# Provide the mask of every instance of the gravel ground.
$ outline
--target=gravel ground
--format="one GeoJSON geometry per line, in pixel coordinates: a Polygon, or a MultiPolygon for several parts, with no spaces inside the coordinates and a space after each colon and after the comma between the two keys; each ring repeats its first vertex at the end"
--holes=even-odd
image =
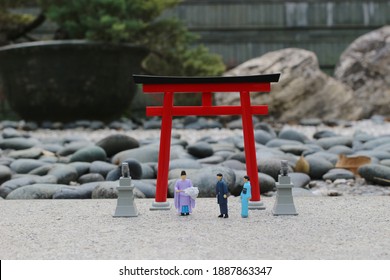
{"type": "Polygon", "coordinates": [[[295,197],[294,200],[299,216],[272,216],[274,197],[262,197],[267,210],[252,210],[248,219],[240,218],[240,199],[232,197],[229,201],[230,219],[218,219],[218,207],[214,198],[205,198],[197,199],[197,205],[192,216],[178,216],[175,210],[165,211],[149,211],[153,199],[136,200],[140,216],[132,218],[112,218],[116,205],[116,200],[0,200],[0,259],[161,259],[370,259],[390,259],[390,196],[355,197],[295,197]]]}

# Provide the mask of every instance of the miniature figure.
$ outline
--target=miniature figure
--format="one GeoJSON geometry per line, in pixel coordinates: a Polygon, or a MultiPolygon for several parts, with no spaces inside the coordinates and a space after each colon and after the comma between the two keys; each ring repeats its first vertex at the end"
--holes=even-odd
{"type": "Polygon", "coordinates": [[[226,184],[223,179],[223,175],[220,173],[217,174],[217,179],[218,181],[216,185],[216,188],[217,202],[219,205],[220,209],[220,213],[219,218],[228,218],[228,188],[226,184]]]}
{"type": "Polygon", "coordinates": [[[251,198],[251,189],[250,180],[249,176],[244,176],[244,183],[243,188],[240,195],[241,197],[241,207],[242,205],[241,214],[242,218],[247,218],[248,216],[248,207],[249,201],[251,198]]]}
{"type": "Polygon", "coordinates": [[[181,171],[181,179],[177,180],[176,185],[175,183],[174,200],[175,208],[177,209],[178,213],[182,215],[183,216],[188,215],[192,212],[192,208],[195,208],[195,201],[194,197],[187,194],[186,190],[190,188],[193,188],[191,180],[186,178],[186,173],[183,169],[183,171],[181,171]]]}

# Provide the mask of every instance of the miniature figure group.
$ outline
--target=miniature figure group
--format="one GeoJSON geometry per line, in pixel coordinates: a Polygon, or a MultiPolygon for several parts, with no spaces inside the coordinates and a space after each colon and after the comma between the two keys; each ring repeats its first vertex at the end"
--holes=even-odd
{"type": "MultiPolygon", "coordinates": [[[[197,188],[193,187],[191,180],[186,178],[186,173],[183,169],[181,172],[181,179],[177,180],[174,190],[174,201],[175,207],[180,215],[185,216],[192,214],[192,209],[195,208],[195,199],[199,192],[197,188]]],[[[220,173],[217,174],[216,192],[217,202],[219,206],[220,212],[219,218],[228,218],[228,201],[229,193],[228,188],[226,183],[223,179],[223,175],[220,173]]],[[[244,176],[244,183],[243,188],[240,195],[241,201],[241,214],[242,218],[248,218],[248,209],[249,201],[251,198],[251,190],[250,179],[248,176],[244,176]]]]}

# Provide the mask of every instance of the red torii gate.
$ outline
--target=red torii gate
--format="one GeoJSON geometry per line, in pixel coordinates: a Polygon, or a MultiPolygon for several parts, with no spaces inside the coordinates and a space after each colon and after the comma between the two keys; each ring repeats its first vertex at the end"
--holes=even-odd
{"type": "Polygon", "coordinates": [[[250,92],[270,92],[271,89],[270,82],[278,82],[280,74],[270,74],[266,75],[239,76],[225,77],[170,77],[138,75],[132,75],[136,84],[143,84],[143,93],[164,93],[163,106],[146,107],[146,116],[162,116],[162,121],[158,165],[157,184],[155,201],[150,210],[166,210],[171,208],[167,200],[168,182],[172,121],[172,116],[183,116],[194,115],[201,116],[224,115],[242,115],[244,143],[247,175],[251,178],[252,192],[252,198],[249,207],[251,209],[266,209],[260,199],[260,191],[258,177],[258,172],[252,115],[264,115],[268,114],[268,105],[251,105],[250,98],[250,92]],[[241,106],[212,106],[212,92],[240,92],[241,106]],[[174,106],[173,99],[174,93],[185,93],[202,92],[202,106],[174,106]]]}

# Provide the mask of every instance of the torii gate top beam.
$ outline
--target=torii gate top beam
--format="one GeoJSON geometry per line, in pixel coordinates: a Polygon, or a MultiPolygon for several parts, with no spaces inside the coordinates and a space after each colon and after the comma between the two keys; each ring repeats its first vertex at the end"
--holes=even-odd
{"type": "Polygon", "coordinates": [[[137,75],[133,75],[135,83],[139,84],[143,84],[143,89],[144,93],[179,92],[222,92],[259,91],[270,92],[270,83],[279,81],[280,74],[268,74],[266,75],[237,76],[225,77],[177,77],[157,76],[137,75]]]}

